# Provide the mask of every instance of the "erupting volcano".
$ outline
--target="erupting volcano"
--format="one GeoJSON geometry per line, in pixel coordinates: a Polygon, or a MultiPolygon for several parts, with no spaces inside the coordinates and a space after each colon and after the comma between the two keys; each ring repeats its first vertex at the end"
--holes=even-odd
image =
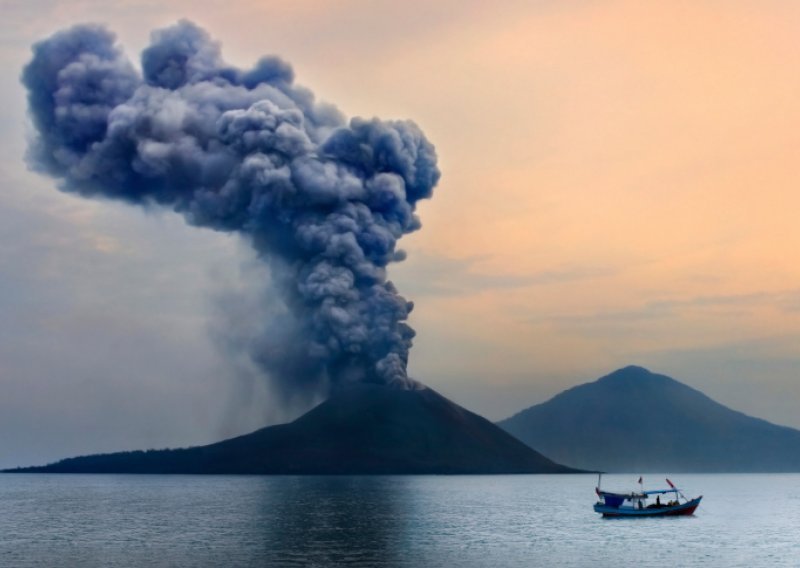
{"type": "Polygon", "coordinates": [[[237,234],[251,244],[270,271],[270,290],[282,307],[264,316],[262,326],[241,341],[277,395],[335,393],[327,401],[291,424],[270,427],[239,438],[200,448],[114,454],[66,460],[37,471],[216,473],[481,473],[566,471],[480,417],[460,407],[407,377],[407,365],[414,332],[406,322],[414,305],[402,297],[387,278],[387,265],[405,258],[397,240],[422,226],[415,212],[418,201],[430,197],[440,175],[433,146],[413,122],[355,118],[349,121],[333,106],[318,102],[309,90],[295,84],[292,68],[278,57],[263,57],[252,69],[240,69],[223,62],[219,44],[195,24],[185,21],[154,33],[137,70],[116,44],[114,35],[103,27],[83,24],[58,33],[34,46],[32,60],[22,72],[36,134],[28,153],[30,167],[59,179],[59,189],[87,197],[117,200],[147,208],[167,208],[183,216],[190,225],[237,234]]]}

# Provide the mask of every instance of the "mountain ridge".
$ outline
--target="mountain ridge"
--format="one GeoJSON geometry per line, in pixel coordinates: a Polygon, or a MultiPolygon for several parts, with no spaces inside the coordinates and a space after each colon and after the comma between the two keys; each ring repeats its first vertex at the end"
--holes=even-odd
{"type": "Polygon", "coordinates": [[[720,404],[701,392],[670,377],[652,372],[642,367],[628,366],[592,381],[568,389],[546,401],[523,410],[498,423],[502,428],[557,461],[576,467],[609,471],[764,472],[800,471],[800,431],[748,415],[720,404]]]}

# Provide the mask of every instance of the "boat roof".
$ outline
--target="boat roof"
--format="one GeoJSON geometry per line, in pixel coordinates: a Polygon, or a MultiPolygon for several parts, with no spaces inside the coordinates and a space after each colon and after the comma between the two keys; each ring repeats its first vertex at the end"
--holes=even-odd
{"type": "Polygon", "coordinates": [[[598,491],[602,494],[613,495],[624,497],[627,498],[632,496],[636,497],[640,497],[646,495],[662,494],[673,493],[678,493],[680,490],[677,488],[670,488],[668,489],[663,489],[643,491],[638,492],[624,493],[618,493],[601,490],[598,491]]]}

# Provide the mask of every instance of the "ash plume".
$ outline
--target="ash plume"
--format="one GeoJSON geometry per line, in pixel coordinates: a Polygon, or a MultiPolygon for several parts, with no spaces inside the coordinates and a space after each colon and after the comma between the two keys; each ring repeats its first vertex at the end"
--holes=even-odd
{"type": "Polygon", "coordinates": [[[311,91],[295,84],[292,67],[278,57],[264,57],[251,69],[239,69],[223,62],[219,44],[199,27],[185,20],[152,34],[151,45],[142,52],[140,72],[117,46],[114,34],[99,25],[78,25],[33,45],[33,57],[22,73],[35,133],[27,152],[30,167],[58,179],[61,190],[92,198],[114,199],[149,208],[169,208],[182,215],[190,225],[239,234],[251,244],[269,268],[272,290],[276,290],[283,309],[246,340],[249,357],[270,377],[288,389],[318,389],[349,382],[373,382],[411,386],[406,369],[414,332],[406,322],[413,305],[402,297],[387,278],[387,265],[405,258],[397,239],[421,226],[415,211],[418,200],[430,197],[439,177],[434,147],[413,122],[354,118],[348,121],[334,106],[317,102],[311,91]]]}

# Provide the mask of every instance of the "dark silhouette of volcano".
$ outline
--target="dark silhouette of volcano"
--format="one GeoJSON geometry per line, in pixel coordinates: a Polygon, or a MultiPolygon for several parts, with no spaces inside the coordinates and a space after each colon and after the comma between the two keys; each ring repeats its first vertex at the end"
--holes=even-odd
{"type": "Polygon", "coordinates": [[[206,446],[182,449],[127,452],[86,456],[67,459],[45,466],[11,470],[18,472],[86,473],[270,474],[469,474],[508,473],[565,473],[573,470],[553,462],[527,446],[487,420],[453,403],[431,389],[403,390],[377,385],[361,385],[338,391],[326,401],[291,423],[264,428],[249,434],[206,446]]]}
{"type": "Polygon", "coordinates": [[[581,385],[565,391],[546,402],[529,408],[499,423],[502,428],[559,462],[586,469],[623,472],[800,472],[800,431],[748,416],[719,404],[700,392],[666,376],[652,373],[644,368],[631,366],[621,369],[594,382],[581,385]]]}

